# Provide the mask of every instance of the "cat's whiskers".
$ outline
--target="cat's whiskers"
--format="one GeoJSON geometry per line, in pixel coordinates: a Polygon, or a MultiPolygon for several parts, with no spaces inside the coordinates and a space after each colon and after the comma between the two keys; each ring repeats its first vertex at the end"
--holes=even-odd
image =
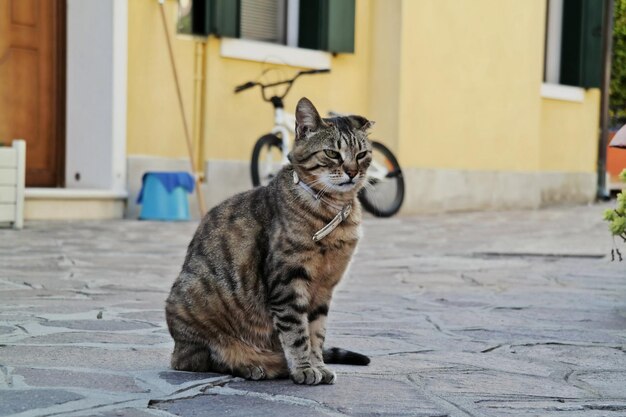
{"type": "Polygon", "coordinates": [[[366,191],[370,191],[373,193],[368,196],[369,199],[373,199],[376,204],[381,203],[380,198],[381,200],[381,196],[377,193],[376,194],[376,189],[373,184],[369,183],[369,181],[364,181],[364,183],[363,187],[366,191]]]}

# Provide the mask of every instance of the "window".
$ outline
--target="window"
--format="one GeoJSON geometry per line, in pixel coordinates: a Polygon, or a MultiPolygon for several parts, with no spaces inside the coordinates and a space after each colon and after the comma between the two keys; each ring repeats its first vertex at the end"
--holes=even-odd
{"type": "Polygon", "coordinates": [[[354,53],[355,0],[179,0],[179,19],[178,28],[179,32],[197,35],[213,35],[273,43],[302,48],[313,49],[337,53],[354,53]]]}
{"type": "Polygon", "coordinates": [[[602,44],[604,8],[605,2],[600,0],[549,0],[547,12],[544,78],[545,83],[558,84],[588,88],[599,87],[601,82],[602,66],[602,44]]]}
{"type": "Polygon", "coordinates": [[[296,47],[298,46],[298,32],[299,0],[241,0],[240,21],[240,38],[275,43],[296,47]]]}
{"type": "Polygon", "coordinates": [[[286,35],[285,20],[287,2],[284,0],[241,0],[240,23],[240,38],[283,44],[285,44],[286,35]]]}

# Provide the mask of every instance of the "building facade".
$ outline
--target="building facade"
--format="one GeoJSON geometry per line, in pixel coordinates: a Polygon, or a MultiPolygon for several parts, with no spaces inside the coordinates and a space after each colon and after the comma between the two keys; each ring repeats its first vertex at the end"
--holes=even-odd
{"type": "MultiPolygon", "coordinates": [[[[189,7],[188,1],[165,0],[163,7],[181,83],[182,96],[198,165],[206,177],[202,190],[211,206],[228,196],[251,187],[249,169],[251,152],[257,138],[272,129],[272,107],[260,99],[259,91],[233,92],[234,86],[256,78],[267,68],[277,68],[271,76],[290,75],[302,68],[331,68],[331,74],[300,78],[286,99],[286,110],[292,112],[299,97],[308,96],[321,111],[332,110],[363,115],[377,122],[371,135],[393,149],[403,169],[407,188],[403,213],[490,209],[535,208],[558,202],[590,202],[596,195],[600,93],[597,75],[602,60],[586,32],[598,37],[598,11],[589,9],[594,2],[580,1],[578,14],[568,10],[568,2],[540,0],[318,0],[207,0],[202,36],[190,36],[178,7],[189,7]],[[571,67],[579,62],[590,62],[590,68],[571,67]]],[[[188,155],[158,0],[67,0],[66,5],[66,50],[64,164],[62,187],[31,186],[27,194],[27,218],[138,216],[137,197],[143,172],[151,170],[189,170],[188,155]]],[[[3,7],[17,1],[2,0],[3,7]]],[[[10,79],[0,77],[0,85],[10,79]]]]}

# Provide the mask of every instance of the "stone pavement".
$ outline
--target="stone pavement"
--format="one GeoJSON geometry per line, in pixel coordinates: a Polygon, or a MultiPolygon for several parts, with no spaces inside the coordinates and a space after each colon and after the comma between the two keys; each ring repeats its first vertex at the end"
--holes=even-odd
{"type": "Polygon", "coordinates": [[[328,343],[370,354],[373,362],[367,367],[335,366],[339,377],[335,386],[302,387],[287,381],[249,382],[223,375],[176,372],[167,369],[172,344],[164,324],[163,304],[195,227],[194,223],[112,222],[28,223],[24,231],[0,230],[0,416],[293,416],[613,416],[626,416],[626,263],[609,262],[612,241],[601,219],[604,205],[519,212],[453,214],[365,221],[365,236],[349,274],[337,291],[330,313],[328,343]]]}

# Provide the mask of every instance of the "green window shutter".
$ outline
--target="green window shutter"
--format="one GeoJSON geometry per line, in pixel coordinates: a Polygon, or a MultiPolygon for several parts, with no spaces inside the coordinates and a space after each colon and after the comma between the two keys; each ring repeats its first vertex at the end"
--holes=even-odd
{"type": "Polygon", "coordinates": [[[565,0],[563,4],[563,15],[560,83],[588,88],[600,87],[602,76],[602,56],[604,0],[565,0]]]}
{"type": "Polygon", "coordinates": [[[355,0],[325,0],[328,4],[328,24],[324,33],[327,34],[327,50],[332,52],[354,53],[355,19],[355,0]]]}
{"type": "Polygon", "coordinates": [[[299,11],[298,42],[298,46],[302,48],[315,49],[320,49],[320,18],[321,14],[319,0],[300,0],[299,11]]]}
{"type": "Polygon", "coordinates": [[[239,26],[240,18],[240,0],[205,0],[209,3],[208,12],[209,10],[208,20],[210,23],[210,34],[214,34],[218,36],[231,37],[235,38],[240,36],[240,30],[239,26]]]}
{"type": "Polygon", "coordinates": [[[193,0],[189,9],[183,12],[178,21],[178,33],[206,36],[213,34],[218,36],[235,37],[239,37],[239,26],[240,0],[193,0]]]}
{"type": "Polygon", "coordinates": [[[303,48],[323,50],[335,53],[354,53],[355,15],[355,0],[300,0],[299,39],[298,46],[303,48]]]}

